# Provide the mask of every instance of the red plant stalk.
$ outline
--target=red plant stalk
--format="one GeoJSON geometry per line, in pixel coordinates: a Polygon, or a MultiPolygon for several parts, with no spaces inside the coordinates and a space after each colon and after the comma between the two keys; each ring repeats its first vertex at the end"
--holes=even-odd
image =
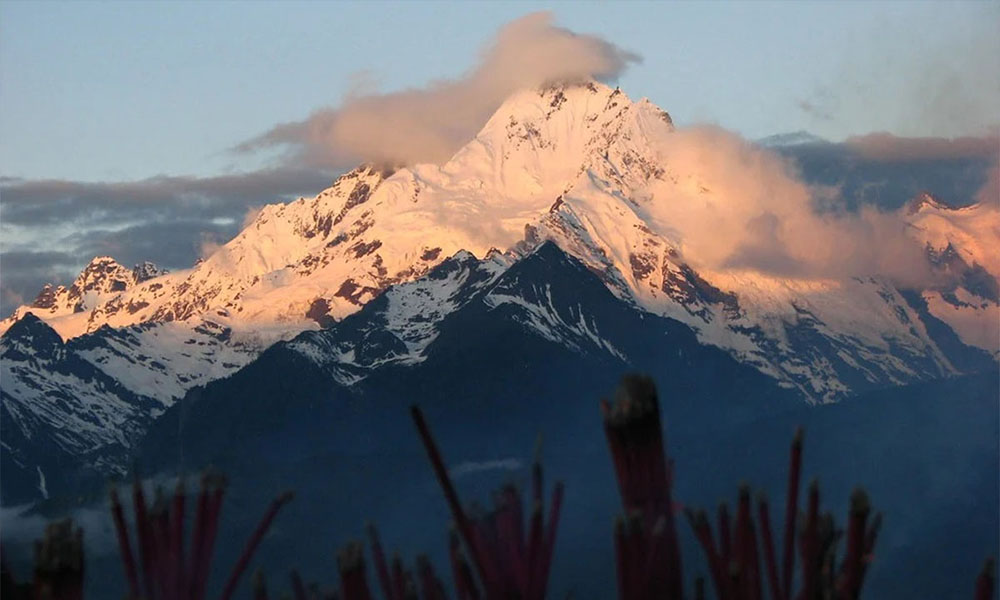
{"type": "Polygon", "coordinates": [[[672,496],[673,468],[673,460],[666,461],[659,427],[657,427],[657,438],[661,440],[656,443],[657,450],[655,454],[660,464],[658,468],[662,472],[657,476],[662,483],[663,495],[660,499],[658,508],[660,515],[653,525],[662,520],[665,526],[663,541],[666,545],[666,563],[667,567],[665,572],[667,589],[675,598],[683,598],[683,578],[680,547],[677,533],[672,496]]]}
{"type": "Polygon", "coordinates": [[[137,598],[140,593],[137,570],[134,555],[132,551],[128,530],[125,522],[123,510],[116,487],[111,487],[110,494],[111,510],[124,569],[129,588],[129,598],[137,598]]]}
{"type": "Polygon", "coordinates": [[[294,495],[290,492],[286,492],[273,501],[250,538],[232,571],[221,595],[221,600],[229,600],[236,588],[240,577],[247,566],[258,545],[263,538],[280,509],[291,500],[294,495]]]}
{"type": "Polygon", "coordinates": [[[541,465],[541,454],[542,438],[540,434],[536,441],[534,461],[532,467],[532,502],[539,504],[543,501],[543,473],[541,465]]]}
{"type": "Polygon", "coordinates": [[[762,492],[758,500],[758,512],[764,556],[765,567],[767,571],[768,584],[772,600],[784,600],[783,590],[779,581],[778,569],[773,540],[770,519],[768,501],[762,492]]]}
{"type": "Polygon", "coordinates": [[[202,477],[192,540],[191,561],[189,569],[189,595],[192,600],[200,600],[204,598],[213,553],[214,541],[216,537],[222,502],[225,491],[225,479],[207,472],[202,477]]]}
{"type": "Polygon", "coordinates": [[[520,514],[515,511],[515,499],[518,495],[511,485],[506,485],[495,496],[495,523],[497,534],[498,548],[501,558],[501,566],[505,577],[513,581],[517,589],[527,589],[528,576],[525,570],[525,560],[518,545],[519,538],[523,538],[523,522],[519,520],[520,514]]]}
{"type": "Polygon", "coordinates": [[[460,543],[457,533],[453,530],[449,533],[449,544],[450,556],[456,594],[458,600],[478,600],[480,596],[473,580],[471,569],[465,559],[461,554],[460,543]]]}
{"type": "Polygon", "coordinates": [[[548,578],[552,560],[564,490],[563,482],[557,482],[552,497],[545,536],[538,566],[540,572],[534,579],[534,588],[530,590],[530,597],[541,599],[545,597],[548,578]]]}
{"type": "Polygon", "coordinates": [[[802,597],[807,600],[816,599],[818,582],[816,578],[820,568],[818,525],[819,488],[817,482],[813,481],[810,485],[808,493],[808,506],[806,516],[805,525],[801,534],[800,545],[800,552],[802,560],[803,581],[802,586],[802,597]]]}
{"type": "Polygon", "coordinates": [[[417,568],[421,583],[421,589],[424,600],[446,600],[446,596],[444,590],[442,582],[438,579],[428,558],[426,555],[417,555],[417,568]]]}
{"type": "Polygon", "coordinates": [[[375,565],[376,572],[383,595],[386,600],[396,600],[393,593],[392,585],[384,552],[379,539],[377,531],[373,523],[369,523],[367,527],[371,549],[375,565]]]}
{"type": "Polygon", "coordinates": [[[705,600],[705,591],[704,578],[698,576],[695,580],[695,589],[694,596],[695,600],[705,600]]]}
{"type": "Polygon", "coordinates": [[[616,517],[614,525],[614,540],[616,559],[616,569],[619,594],[619,598],[624,599],[633,598],[633,582],[629,570],[632,564],[631,557],[629,554],[626,539],[626,529],[623,517],[616,517]]]}
{"type": "Polygon", "coordinates": [[[203,545],[201,551],[201,558],[198,564],[198,578],[193,581],[194,592],[192,596],[193,600],[200,600],[204,598],[209,574],[214,553],[214,545],[217,535],[221,512],[221,507],[225,492],[225,479],[210,479],[209,484],[214,486],[207,503],[206,528],[203,539],[203,545]]]}
{"type": "Polygon", "coordinates": [[[733,558],[731,540],[731,522],[727,503],[721,503],[718,508],[717,513],[720,541],[720,554],[728,576],[729,566],[733,558]]]}
{"type": "Polygon", "coordinates": [[[137,475],[133,482],[133,503],[140,556],[140,561],[142,568],[144,589],[148,598],[154,598],[152,558],[153,552],[150,527],[145,497],[141,483],[137,475]]]}
{"type": "MultiPolygon", "coordinates": [[[[516,597],[525,600],[542,600],[546,590],[563,496],[563,486],[558,482],[554,488],[547,525],[544,519],[542,490],[543,486],[543,472],[537,456],[531,472],[531,489],[532,509],[525,537],[521,503],[515,488],[508,486],[500,489],[494,496],[495,509],[486,515],[474,505],[469,516],[465,513],[428,427],[419,408],[413,405],[411,413],[436,475],[443,489],[458,529],[472,558],[487,599],[502,599],[516,597]]],[[[452,547],[452,561],[459,597],[474,596],[476,587],[461,573],[458,548],[452,547]]]]}
{"type": "Polygon", "coordinates": [[[749,522],[750,518],[749,499],[749,491],[745,485],[740,488],[736,514],[734,548],[734,562],[738,567],[738,575],[739,579],[737,592],[740,597],[749,600],[750,573],[749,556],[749,522]]]}
{"type": "Polygon", "coordinates": [[[623,454],[622,446],[618,432],[607,425],[610,421],[612,417],[612,406],[606,399],[602,399],[600,404],[603,418],[605,425],[605,433],[611,455],[618,486],[623,499],[626,497],[626,490],[628,486],[627,468],[623,454]]]}
{"type": "Polygon", "coordinates": [[[982,569],[976,580],[974,600],[992,600],[994,596],[995,578],[995,560],[991,557],[986,560],[982,569]]]}
{"type": "Polygon", "coordinates": [[[74,527],[70,519],[48,524],[42,539],[35,543],[35,566],[31,597],[39,599],[83,600],[84,556],[82,529],[74,527]]]}
{"type": "Polygon", "coordinates": [[[711,578],[718,598],[725,598],[728,587],[728,566],[723,560],[715,546],[707,516],[703,510],[695,511],[688,508],[685,512],[692,528],[708,559],[711,578]]]}
{"type": "Polygon", "coordinates": [[[863,575],[869,565],[874,559],[874,547],[881,528],[882,520],[882,513],[877,513],[866,531],[864,545],[864,556],[863,575]]]}
{"type": "Polygon", "coordinates": [[[750,582],[750,596],[752,600],[762,600],[762,587],[760,567],[760,559],[756,534],[756,530],[752,517],[749,521],[749,548],[750,582]]]}
{"type": "Polygon", "coordinates": [[[394,554],[392,561],[392,588],[393,592],[392,596],[393,600],[403,600],[405,593],[405,582],[404,571],[401,558],[398,554],[394,554]]]}
{"type": "Polygon", "coordinates": [[[298,571],[293,569],[290,574],[290,579],[295,600],[307,600],[307,593],[302,579],[298,571]]]}
{"type": "Polygon", "coordinates": [[[647,377],[626,376],[616,392],[614,403],[602,401],[604,427],[613,461],[625,512],[628,516],[625,530],[616,538],[620,543],[621,586],[619,595],[622,599],[651,596],[662,598],[683,598],[683,588],[680,549],[672,509],[672,473],[664,449],[658,399],[652,380],[647,377]],[[658,530],[654,539],[654,531],[662,524],[662,535],[658,530]]]}
{"type": "Polygon", "coordinates": [[[254,600],[268,600],[268,593],[265,578],[262,571],[258,568],[254,573],[251,579],[252,583],[253,596],[254,600]]]}
{"type": "Polygon", "coordinates": [[[363,558],[363,552],[360,543],[350,543],[339,552],[337,560],[340,574],[342,600],[373,600],[366,579],[363,558]]]}
{"type": "Polygon", "coordinates": [[[866,525],[870,509],[870,503],[864,491],[859,488],[852,493],[847,532],[847,539],[845,557],[837,581],[837,593],[842,598],[856,599],[860,594],[864,565],[866,525]]]}
{"type": "Polygon", "coordinates": [[[412,571],[404,568],[403,573],[403,593],[402,600],[419,600],[417,582],[412,571]]]}
{"type": "Polygon", "coordinates": [[[533,572],[533,566],[540,562],[543,531],[543,526],[542,507],[540,501],[535,501],[531,514],[530,525],[530,533],[528,539],[527,564],[527,589],[534,587],[536,573],[533,572]]]}
{"type": "Polygon", "coordinates": [[[651,589],[665,589],[669,584],[667,578],[667,573],[657,567],[665,560],[667,551],[666,530],[667,530],[665,518],[661,516],[654,525],[646,540],[645,551],[644,570],[651,575],[651,589]]]}
{"type": "Polygon", "coordinates": [[[184,566],[184,534],[185,512],[185,492],[184,479],[180,478],[175,489],[171,514],[171,537],[172,545],[170,554],[173,568],[171,575],[171,582],[175,597],[180,598],[184,595],[183,590],[187,587],[186,574],[184,566]]]}
{"type": "Polygon", "coordinates": [[[153,508],[150,512],[151,526],[154,551],[154,590],[160,598],[172,599],[172,591],[170,587],[168,574],[172,569],[169,553],[170,543],[169,535],[170,529],[167,503],[164,497],[164,488],[157,486],[153,508]]]}
{"type": "Polygon", "coordinates": [[[794,569],[794,546],[796,534],[796,522],[798,510],[798,494],[800,483],[804,432],[800,426],[796,431],[790,450],[789,471],[789,478],[786,497],[784,535],[782,583],[782,597],[786,600],[791,600],[791,591],[794,569]]]}
{"type": "Polygon", "coordinates": [[[473,516],[470,521],[470,525],[472,537],[471,544],[480,560],[485,578],[482,582],[485,594],[488,598],[497,594],[504,595],[504,582],[498,570],[495,545],[492,540],[486,524],[481,516],[481,510],[476,504],[472,505],[473,516]]]}
{"type": "Polygon", "coordinates": [[[742,486],[739,495],[739,512],[741,525],[738,537],[741,548],[740,554],[741,570],[743,581],[743,597],[749,600],[760,600],[761,597],[759,559],[757,548],[756,537],[751,510],[750,490],[748,486],[742,486]]]}
{"type": "MultiPolygon", "coordinates": [[[[514,538],[514,560],[519,564],[523,563],[525,552],[525,538],[523,528],[524,519],[523,508],[521,497],[514,486],[510,485],[505,487],[503,494],[511,511],[510,516],[512,523],[514,538]]],[[[521,568],[522,574],[522,579],[526,580],[527,575],[521,568]]]]}
{"type": "Polygon", "coordinates": [[[191,536],[190,563],[188,570],[186,592],[188,597],[193,598],[197,597],[194,586],[199,576],[198,572],[202,559],[202,552],[205,540],[207,513],[209,500],[207,486],[203,476],[195,508],[195,519],[192,530],[191,536]]]}
{"type": "MultiPolygon", "coordinates": [[[[763,557],[771,600],[817,600],[821,599],[858,600],[881,524],[881,514],[877,514],[869,525],[870,504],[866,493],[858,487],[852,495],[847,530],[846,552],[838,574],[834,572],[836,542],[842,533],[836,529],[832,514],[819,512],[819,486],[814,480],[809,486],[806,510],[799,525],[797,552],[801,560],[802,584],[799,594],[785,593],[775,550],[768,501],[762,493],[758,499],[757,524],[750,508],[749,489],[741,487],[735,523],[730,541],[730,518],[725,504],[720,505],[718,513],[721,552],[716,551],[710,525],[704,511],[685,511],[692,528],[707,557],[717,597],[723,600],[759,600],[762,596],[761,552],[763,557]],[[757,528],[759,524],[761,547],[757,543],[757,528]]],[[[791,487],[796,487],[801,456],[801,429],[793,442],[791,487]]],[[[794,558],[786,564],[794,567],[794,558]]]]}
{"type": "Polygon", "coordinates": [[[449,478],[443,461],[419,407],[414,404],[411,408],[411,414],[445,496],[457,525],[466,545],[481,581],[485,582],[490,581],[485,570],[483,560],[479,550],[474,542],[474,536],[470,522],[461,506],[458,496],[449,478]]]}
{"type": "MultiPolygon", "coordinates": [[[[133,484],[133,498],[136,517],[135,525],[142,557],[141,569],[136,568],[129,540],[128,530],[116,489],[111,491],[111,510],[119,540],[119,547],[130,587],[128,599],[136,600],[141,597],[151,600],[198,600],[204,597],[224,491],[219,480],[206,475],[203,479],[195,510],[195,522],[192,528],[190,553],[184,550],[185,507],[186,499],[183,480],[179,481],[171,501],[167,501],[161,487],[157,489],[156,500],[151,510],[147,507],[141,483],[136,479],[133,484]],[[146,592],[143,596],[138,591],[140,569],[146,592]],[[185,558],[190,555],[190,566],[185,558]]],[[[223,598],[228,598],[234,590],[235,584],[278,510],[291,497],[287,493],[274,502],[251,537],[230,576],[223,598]]]]}

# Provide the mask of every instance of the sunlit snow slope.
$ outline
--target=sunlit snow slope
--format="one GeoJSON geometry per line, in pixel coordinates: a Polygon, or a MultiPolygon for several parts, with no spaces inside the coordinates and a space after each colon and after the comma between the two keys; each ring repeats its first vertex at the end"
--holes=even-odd
{"type": "Polygon", "coordinates": [[[841,280],[780,277],[751,270],[694,268],[702,262],[675,227],[693,201],[712,203],[720,212],[742,208],[714,191],[711,181],[700,180],[672,165],[664,148],[674,131],[669,115],[646,100],[632,102],[622,91],[594,83],[520,92],[507,100],[472,141],[443,166],[421,165],[393,171],[366,165],[346,174],[314,198],[267,206],[237,237],[191,269],[144,279],[136,277],[75,302],[61,299],[50,307],[53,290],[44,291],[33,307],[20,307],[3,328],[30,310],[68,339],[105,326],[119,327],[146,322],[212,323],[260,346],[344,318],[393,284],[415,279],[461,249],[483,258],[492,248],[516,258],[548,238],[589,266],[617,295],[643,309],[683,321],[695,329],[703,342],[719,346],[815,400],[833,399],[849,392],[858,379],[890,385],[958,371],[919,317],[923,309],[953,327],[962,341],[996,353],[996,339],[982,333],[997,317],[995,241],[995,211],[973,208],[956,211],[930,204],[909,212],[915,237],[926,239],[930,255],[937,256],[950,245],[985,284],[922,292],[923,304],[903,296],[890,281],[870,277],[841,280]]]}

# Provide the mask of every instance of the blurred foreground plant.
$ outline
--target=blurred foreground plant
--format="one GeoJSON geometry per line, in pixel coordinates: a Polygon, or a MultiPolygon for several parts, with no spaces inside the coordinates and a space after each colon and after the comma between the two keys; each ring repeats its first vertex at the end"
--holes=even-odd
{"type": "Polygon", "coordinates": [[[411,414],[455,521],[483,589],[483,596],[478,590],[459,547],[458,538],[453,531],[450,546],[456,591],[459,600],[470,600],[484,597],[488,600],[503,599],[540,600],[545,597],[564,489],[561,482],[555,483],[547,519],[543,521],[543,479],[540,461],[537,456],[532,469],[531,509],[526,532],[522,499],[516,488],[510,484],[502,488],[494,495],[494,509],[486,513],[476,510],[471,519],[463,508],[432,435],[420,409],[413,405],[411,414]]]}
{"type": "MultiPolygon", "coordinates": [[[[685,510],[686,517],[705,555],[716,597],[720,600],[763,600],[766,588],[772,600],[858,600],[881,525],[881,513],[871,517],[869,497],[860,487],[853,492],[845,530],[837,529],[831,512],[820,513],[819,486],[814,482],[809,486],[805,510],[799,510],[803,436],[800,428],[791,445],[782,538],[773,537],[768,500],[759,494],[754,512],[749,487],[741,486],[734,515],[724,503],[718,507],[715,533],[705,510],[685,510]],[[844,555],[837,566],[837,543],[846,537],[844,555]],[[795,578],[796,555],[800,574],[795,578]]],[[[674,517],[673,464],[665,454],[658,396],[651,378],[631,375],[624,377],[612,402],[602,401],[603,424],[625,512],[615,520],[614,533],[619,600],[684,600],[681,551],[674,517]]],[[[422,412],[414,405],[411,414],[455,522],[449,536],[449,555],[456,600],[542,600],[546,595],[563,495],[563,484],[555,483],[547,518],[543,518],[543,476],[537,452],[531,475],[530,513],[526,515],[521,494],[514,485],[503,486],[494,494],[492,510],[464,509],[422,412]]],[[[169,501],[160,487],[151,506],[138,479],[132,485],[135,536],[134,547],[117,489],[110,490],[111,510],[128,587],[127,600],[203,600],[211,565],[225,487],[222,477],[205,475],[196,501],[190,543],[185,547],[186,493],[181,479],[169,501]]],[[[82,532],[68,520],[51,524],[35,548],[34,582],[17,585],[0,552],[0,582],[3,599],[82,600],[84,566],[82,532]]],[[[445,588],[426,556],[419,555],[412,572],[397,554],[387,561],[377,530],[370,524],[367,530],[378,587],[384,600],[446,600],[445,588]]],[[[337,555],[339,590],[321,592],[317,584],[306,585],[295,570],[290,577],[294,600],[374,600],[367,578],[363,543],[357,541],[346,544],[337,555]]],[[[230,600],[256,549],[282,506],[292,497],[287,493],[275,499],[250,537],[226,582],[220,598],[230,600]]],[[[989,559],[975,582],[974,600],[992,600],[995,592],[995,563],[989,559]]],[[[269,598],[262,571],[253,575],[253,599],[269,598]]],[[[695,580],[693,599],[705,598],[705,581],[695,580]]]]}
{"type": "MultiPolygon", "coordinates": [[[[137,477],[132,486],[132,495],[137,553],[133,553],[131,540],[117,489],[113,487],[110,493],[111,514],[115,525],[121,558],[128,586],[128,600],[200,600],[204,598],[217,535],[226,483],[222,477],[207,474],[202,477],[200,489],[196,503],[190,543],[186,550],[184,545],[186,499],[183,479],[179,480],[171,500],[167,500],[162,488],[157,488],[154,504],[148,507],[142,484],[137,477]]],[[[230,573],[221,596],[222,600],[228,600],[232,595],[253,554],[278,512],[293,496],[286,492],[274,500],[246,543],[244,549],[230,573]]]]}
{"type": "Polygon", "coordinates": [[[71,518],[47,524],[42,539],[35,541],[33,579],[31,583],[17,583],[4,558],[0,554],[0,596],[5,600],[82,600],[84,580],[84,550],[82,529],[74,526],[71,518]]]}
{"type": "MultiPolygon", "coordinates": [[[[806,512],[798,513],[798,497],[802,456],[802,430],[798,430],[791,446],[782,558],[779,565],[771,529],[767,497],[759,496],[756,514],[752,507],[749,487],[741,487],[734,522],[725,503],[719,507],[717,518],[717,541],[705,510],[685,510],[686,516],[704,552],[716,595],[721,600],[761,600],[765,577],[772,600],[858,599],[882,521],[879,513],[869,523],[870,505],[866,492],[858,487],[851,496],[845,556],[836,568],[836,544],[845,532],[836,528],[832,513],[819,513],[819,487],[815,482],[810,486],[806,512]],[[797,518],[799,522],[798,551],[801,571],[799,592],[792,592],[797,518]]],[[[681,560],[673,516],[672,485],[673,464],[665,456],[656,386],[649,377],[625,376],[612,402],[602,401],[604,426],[626,514],[616,520],[614,533],[617,559],[619,599],[623,600],[683,600],[681,560]]],[[[695,587],[695,598],[704,598],[704,584],[699,579],[695,587]]]]}

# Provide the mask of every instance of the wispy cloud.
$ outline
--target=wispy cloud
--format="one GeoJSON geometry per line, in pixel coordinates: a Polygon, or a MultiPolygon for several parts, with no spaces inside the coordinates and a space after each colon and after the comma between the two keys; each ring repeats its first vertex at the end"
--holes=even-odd
{"type": "Polygon", "coordinates": [[[329,171],[288,167],[200,178],[195,177],[161,176],[137,181],[115,182],[79,182],[63,180],[25,180],[13,178],[0,178],[0,191],[3,195],[3,220],[5,224],[23,226],[48,225],[62,221],[115,222],[131,219],[183,214],[192,218],[241,217],[250,206],[271,202],[301,194],[313,194],[331,184],[332,177],[329,171]]]}
{"type": "Polygon", "coordinates": [[[552,81],[616,77],[632,62],[640,60],[638,56],[594,35],[578,34],[554,25],[551,13],[541,12],[522,17],[501,28],[474,68],[461,78],[434,82],[423,88],[380,94],[357,90],[346,97],[339,107],[319,110],[305,120],[282,124],[259,136],[237,146],[237,151],[246,152],[278,146],[287,146],[291,152],[290,158],[296,163],[329,167],[348,167],[364,161],[410,164],[421,162],[441,162],[447,159],[463,144],[471,139],[488,118],[510,94],[520,89],[537,87],[552,81]]]}
{"type": "Polygon", "coordinates": [[[499,459],[480,461],[464,461],[452,467],[449,471],[452,477],[458,478],[469,474],[495,470],[518,471],[523,467],[521,461],[515,458],[507,458],[503,459],[499,459]]]}
{"type": "Polygon", "coordinates": [[[225,242],[237,233],[248,215],[265,204],[313,195],[328,186],[333,179],[329,172],[313,169],[282,168],[204,178],[188,177],[158,177],[140,181],[95,183],[54,180],[0,179],[0,229],[3,239],[0,249],[0,313],[7,314],[21,302],[31,300],[44,283],[67,284],[94,255],[109,254],[128,266],[148,259],[167,269],[188,268],[200,257],[206,240],[225,242]]]}
{"type": "Polygon", "coordinates": [[[881,210],[869,205],[854,211],[817,211],[816,195],[838,193],[834,190],[818,190],[803,182],[794,166],[778,155],[719,127],[700,126],[680,129],[665,138],[658,149],[664,163],[699,185],[678,187],[676,195],[663,205],[665,223],[677,232],[685,259],[695,266],[715,270],[748,269],[794,278],[835,279],[867,275],[886,275],[901,284],[920,286],[939,283],[939,275],[931,270],[921,243],[912,237],[900,210],[881,210]]]}
{"type": "Polygon", "coordinates": [[[806,100],[800,100],[796,102],[796,106],[802,111],[815,117],[818,119],[826,121],[832,120],[833,117],[830,111],[820,106],[814,102],[806,100]]]}

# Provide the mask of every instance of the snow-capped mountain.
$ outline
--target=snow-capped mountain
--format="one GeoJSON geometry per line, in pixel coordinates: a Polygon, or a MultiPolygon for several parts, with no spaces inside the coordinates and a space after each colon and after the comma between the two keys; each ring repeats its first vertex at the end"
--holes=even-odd
{"type": "MultiPolygon", "coordinates": [[[[473,140],[443,166],[421,165],[392,171],[365,165],[345,175],[315,198],[264,207],[246,230],[194,268],[141,281],[110,284],[117,293],[92,304],[61,301],[58,310],[40,315],[66,338],[107,325],[118,327],[144,322],[200,321],[203,317],[235,331],[254,331],[262,344],[344,318],[394,284],[415,279],[445,258],[463,250],[482,257],[495,248],[517,256],[548,238],[595,270],[616,294],[651,312],[679,319],[694,328],[704,342],[719,346],[814,399],[832,399],[851,391],[852,372],[862,372],[864,382],[891,384],[958,371],[919,324],[914,311],[888,281],[873,279],[842,281],[799,280],[748,271],[707,272],[689,266],[696,260],[671,224],[683,216],[686,203],[705,197],[725,208],[726,198],[713,198],[713,191],[665,161],[659,147],[673,129],[669,115],[646,100],[634,102],[619,90],[593,83],[519,92],[504,103],[473,140]],[[839,361],[816,361],[808,350],[815,334],[838,348],[839,361]]],[[[988,225],[957,242],[980,257],[995,234],[988,225]]],[[[934,303],[930,310],[947,321],[952,315],[934,303]]],[[[998,271],[980,261],[992,278],[998,271]]],[[[966,343],[983,342],[972,335],[966,343]]]]}
{"type": "Polygon", "coordinates": [[[922,290],[921,297],[931,314],[951,327],[965,343],[981,348],[997,356],[1000,349],[1000,293],[997,280],[1000,275],[1000,254],[997,250],[1000,239],[1000,207],[980,203],[958,208],[949,207],[928,194],[922,194],[905,208],[914,237],[924,242],[929,260],[942,271],[953,276],[955,283],[942,289],[922,290]]]}
{"type": "Polygon", "coordinates": [[[38,490],[40,496],[67,491],[88,478],[123,475],[134,446],[150,423],[190,389],[234,372],[258,355],[261,348],[233,341],[230,330],[207,321],[193,327],[176,323],[146,323],[115,329],[107,326],[64,342],[56,331],[29,311],[0,338],[0,394],[3,428],[4,504],[25,500],[19,490],[38,490]],[[20,483],[7,485],[13,479],[20,483]]]}
{"type": "Polygon", "coordinates": [[[802,405],[796,394],[747,364],[741,364],[722,349],[700,343],[692,329],[677,321],[644,312],[611,292],[597,274],[552,242],[544,242],[531,252],[514,260],[496,254],[479,260],[464,250],[442,261],[420,280],[396,285],[330,329],[304,332],[291,341],[278,342],[242,370],[193,390],[155,422],[142,445],[142,462],[155,470],[177,464],[176,447],[185,448],[185,461],[221,463],[220,452],[240,462],[257,452],[283,454],[263,441],[294,432],[296,447],[311,452],[353,453],[351,447],[393,437],[405,403],[458,403],[468,411],[504,409],[495,414],[496,426],[535,414],[552,416],[572,410],[547,398],[581,398],[596,389],[599,381],[614,381],[626,368],[643,369],[671,383],[673,415],[679,419],[687,411],[705,411],[707,399],[718,398],[728,406],[728,418],[756,417],[763,411],[802,405]],[[376,421],[330,436],[330,423],[352,415],[376,421]],[[739,395],[725,393],[734,386],[739,395]]]}
{"type": "MultiPolygon", "coordinates": [[[[873,276],[837,279],[780,276],[748,268],[709,268],[678,228],[695,202],[719,212],[742,210],[712,182],[693,175],[671,161],[665,145],[676,135],[669,115],[645,99],[634,103],[622,92],[594,82],[519,92],[506,101],[472,140],[444,164],[392,169],[365,165],[345,174],[314,198],[264,207],[240,234],[190,269],[163,274],[149,263],[130,270],[105,256],[93,260],[70,287],[46,287],[31,306],[22,306],[0,324],[5,431],[15,427],[23,440],[43,436],[67,455],[112,451],[98,464],[103,473],[119,472],[134,436],[190,389],[233,373],[278,340],[343,386],[355,385],[384,368],[420,368],[451,316],[477,297],[484,318],[516,306],[519,322],[535,334],[575,352],[598,351],[618,365],[636,361],[567,298],[552,300],[545,281],[521,282],[516,295],[497,287],[548,243],[584,266],[631,312],[680,321],[705,345],[715,347],[812,402],[831,401],[866,390],[959,374],[994,362],[998,354],[998,210],[982,204],[954,210],[928,197],[916,201],[901,212],[934,267],[949,275],[947,286],[925,290],[898,289],[890,280],[873,276]]],[[[30,479],[42,477],[45,442],[33,450],[4,452],[30,479]]]]}

